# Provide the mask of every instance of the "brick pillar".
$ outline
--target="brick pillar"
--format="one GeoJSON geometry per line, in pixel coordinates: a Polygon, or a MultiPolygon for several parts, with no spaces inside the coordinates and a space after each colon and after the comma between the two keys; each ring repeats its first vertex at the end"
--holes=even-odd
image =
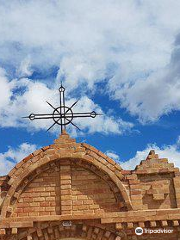
{"type": "Polygon", "coordinates": [[[61,163],[60,164],[60,189],[61,207],[61,214],[72,214],[72,189],[71,168],[70,161],[68,160],[66,160],[61,163]]]}
{"type": "Polygon", "coordinates": [[[173,182],[174,180],[174,185],[175,195],[176,199],[177,207],[180,208],[180,176],[176,176],[175,178],[174,176],[173,182]]]}
{"type": "Polygon", "coordinates": [[[60,162],[58,162],[57,165],[56,169],[55,169],[56,171],[56,175],[55,173],[56,179],[56,187],[55,189],[56,193],[55,191],[56,196],[55,198],[56,214],[59,215],[61,214],[61,190],[60,185],[61,187],[60,183],[61,185],[60,180],[60,162]]]}

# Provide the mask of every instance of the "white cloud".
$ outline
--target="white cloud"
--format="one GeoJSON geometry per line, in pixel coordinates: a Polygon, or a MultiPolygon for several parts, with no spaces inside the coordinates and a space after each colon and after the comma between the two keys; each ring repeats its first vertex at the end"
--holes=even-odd
{"type": "Polygon", "coordinates": [[[34,151],[37,149],[37,146],[33,144],[23,143],[16,148],[9,147],[8,151],[3,153],[0,153],[0,176],[5,175],[14,167],[16,163],[17,163],[34,151]]]}
{"type": "MultiPolygon", "coordinates": [[[[92,110],[102,115],[95,118],[88,118],[77,119],[73,121],[79,126],[80,129],[87,129],[89,133],[101,132],[106,134],[111,133],[122,134],[127,131],[131,130],[132,127],[133,129],[133,124],[129,122],[126,122],[119,118],[115,119],[112,117],[105,114],[97,104],[96,104],[90,99],[86,96],[83,96],[80,100],[75,106],[73,110],[76,112],[92,112],[92,110]]],[[[71,102],[73,102],[72,99],[71,102]]]]}
{"type": "Polygon", "coordinates": [[[145,79],[141,79],[137,80],[134,84],[130,85],[126,85],[120,89],[116,88],[114,91],[114,99],[121,99],[121,106],[126,108],[133,115],[137,115],[141,122],[145,123],[149,121],[155,121],[164,114],[168,114],[174,110],[180,110],[180,73],[179,69],[180,65],[180,57],[179,50],[178,48],[174,50],[170,64],[161,70],[155,72],[145,79]],[[178,56],[174,60],[174,55],[178,56]]]}
{"type": "Polygon", "coordinates": [[[135,156],[127,161],[125,162],[121,162],[120,164],[123,169],[134,170],[136,166],[140,164],[141,160],[147,159],[146,158],[147,156],[150,151],[151,150],[153,149],[158,154],[160,158],[168,158],[168,161],[172,163],[174,163],[175,167],[179,167],[180,169],[180,150],[179,139],[176,144],[172,145],[166,145],[162,147],[158,147],[156,144],[148,144],[146,148],[147,149],[145,149],[141,151],[137,151],[135,156]]]}
{"type": "Polygon", "coordinates": [[[157,119],[162,115],[170,112],[175,109],[179,109],[180,103],[179,90],[179,75],[177,69],[173,68],[172,56],[177,50],[174,46],[175,39],[179,31],[180,21],[179,15],[180,7],[180,2],[176,0],[137,1],[132,0],[122,1],[101,0],[95,1],[87,0],[78,2],[74,0],[60,1],[48,1],[33,0],[29,1],[3,1],[0,7],[0,64],[13,66],[16,70],[18,76],[30,76],[34,69],[48,70],[51,66],[59,66],[59,70],[56,82],[58,83],[61,78],[65,76],[66,82],[70,90],[79,86],[83,86],[83,91],[94,88],[94,83],[106,80],[110,78],[108,91],[111,97],[119,101],[121,106],[126,108],[133,115],[137,115],[142,122],[153,121],[157,119]]]}
{"type": "Polygon", "coordinates": [[[18,70],[17,71],[18,76],[23,77],[27,77],[31,76],[31,75],[33,72],[31,68],[31,60],[29,56],[27,57],[23,60],[22,61],[20,64],[20,66],[18,70]]]}
{"type": "Polygon", "coordinates": [[[4,105],[7,105],[10,100],[10,98],[12,94],[11,89],[11,85],[8,81],[7,77],[6,76],[5,70],[1,68],[0,69],[0,108],[3,108],[4,105]]]}
{"type": "MultiPolygon", "coordinates": [[[[53,124],[53,120],[35,120],[30,122],[29,119],[22,119],[22,117],[26,116],[32,113],[36,114],[39,113],[52,113],[54,110],[45,102],[48,101],[55,107],[59,105],[59,94],[58,89],[52,87],[50,88],[42,82],[28,79],[29,78],[15,79],[9,82],[4,72],[3,71],[0,78],[0,82],[2,86],[2,102],[0,106],[0,126],[5,127],[24,127],[31,131],[32,130],[46,130],[53,124]]],[[[133,127],[132,123],[123,121],[122,119],[115,119],[107,115],[101,110],[100,106],[96,104],[88,97],[83,95],[79,100],[79,101],[74,108],[73,111],[77,112],[90,112],[95,111],[104,115],[93,118],[76,119],[74,122],[83,130],[89,133],[101,132],[105,134],[112,133],[121,134],[129,130],[133,127]]],[[[74,99],[67,95],[67,106],[71,106],[77,99],[74,99]]],[[[59,133],[59,126],[57,126],[53,129],[55,133],[59,133]]],[[[70,132],[72,132],[72,128],[70,128],[70,132]]],[[[75,130],[74,134],[77,134],[75,130]]]]}
{"type": "Polygon", "coordinates": [[[119,162],[120,158],[119,155],[118,155],[113,151],[109,150],[105,152],[106,155],[116,161],[119,162]]]}

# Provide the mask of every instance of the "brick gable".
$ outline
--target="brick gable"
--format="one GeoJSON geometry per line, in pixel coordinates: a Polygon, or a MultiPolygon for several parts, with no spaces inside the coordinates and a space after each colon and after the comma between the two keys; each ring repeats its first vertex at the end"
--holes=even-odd
{"type": "Polygon", "coordinates": [[[89,145],[84,143],[76,143],[75,139],[70,138],[66,132],[62,132],[64,133],[51,145],[36,151],[28,156],[20,162],[11,170],[7,176],[0,177],[0,235],[2,240],[12,240],[16,239],[20,240],[51,240],[72,237],[88,239],[110,240],[161,239],[161,238],[174,240],[178,239],[180,216],[180,177],[179,170],[165,158],[161,159],[154,151],[150,152],[146,159],[142,161],[134,170],[127,171],[122,169],[118,164],[101,152],[89,145]],[[133,230],[139,226],[153,229],[160,228],[166,228],[173,229],[174,233],[170,235],[166,235],[136,236],[133,230]]]}

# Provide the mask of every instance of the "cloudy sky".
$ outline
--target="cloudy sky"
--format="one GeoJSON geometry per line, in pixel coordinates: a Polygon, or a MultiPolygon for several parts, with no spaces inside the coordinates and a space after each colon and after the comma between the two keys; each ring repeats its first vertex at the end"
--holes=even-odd
{"type": "Polygon", "coordinates": [[[59,127],[55,127],[47,134],[46,129],[53,123],[49,121],[29,121],[21,118],[32,113],[51,113],[52,109],[45,101],[51,102],[54,106],[58,106],[58,91],[61,81],[66,88],[66,102],[69,107],[74,101],[79,100],[73,110],[77,111],[96,111],[104,114],[94,119],[76,120],[75,123],[82,129],[81,133],[72,127],[68,128],[68,132],[79,141],[89,143],[121,163],[125,169],[133,169],[147,154],[149,150],[153,148],[163,157],[168,157],[175,165],[180,167],[180,73],[180,0],[144,0],[86,0],[82,1],[68,0],[52,0],[8,1],[0,0],[0,175],[5,174],[19,161],[25,156],[36,149],[52,143],[60,132],[59,127]]]}

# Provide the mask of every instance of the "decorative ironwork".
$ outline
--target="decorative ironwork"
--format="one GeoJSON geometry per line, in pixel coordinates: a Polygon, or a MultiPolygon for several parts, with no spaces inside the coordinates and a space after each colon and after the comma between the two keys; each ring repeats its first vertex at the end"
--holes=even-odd
{"type": "Polygon", "coordinates": [[[74,118],[82,118],[89,117],[94,118],[98,115],[102,115],[95,112],[96,111],[81,113],[75,113],[73,112],[73,108],[78,102],[79,101],[74,102],[71,107],[67,107],[65,104],[65,88],[61,85],[59,89],[60,99],[60,104],[56,109],[51,103],[47,102],[49,106],[53,109],[53,113],[51,114],[36,114],[32,113],[28,116],[22,118],[27,118],[32,121],[34,120],[45,119],[51,119],[55,122],[46,130],[48,131],[56,125],[56,124],[61,126],[61,134],[63,130],[67,128],[65,127],[70,124],[77,128],[79,130],[81,129],[74,123],[73,122],[74,118]]]}

